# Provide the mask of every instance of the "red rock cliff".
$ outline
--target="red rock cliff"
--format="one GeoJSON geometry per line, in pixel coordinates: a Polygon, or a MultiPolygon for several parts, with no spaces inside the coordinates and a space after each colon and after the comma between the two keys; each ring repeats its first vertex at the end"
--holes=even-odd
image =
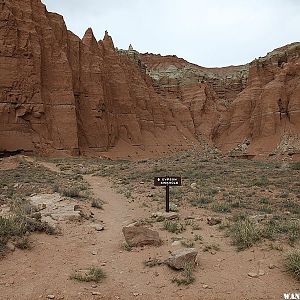
{"type": "Polygon", "coordinates": [[[0,5],[0,74],[0,151],[25,150],[54,155],[63,154],[94,154],[114,148],[122,147],[126,151],[137,152],[146,149],[149,153],[165,152],[168,147],[176,151],[198,142],[183,125],[173,117],[169,107],[171,103],[162,100],[155,92],[148,76],[140,72],[139,68],[128,58],[117,53],[111,38],[106,31],[103,41],[97,42],[91,29],[88,29],[82,40],[67,29],[63,19],[60,15],[48,12],[40,0],[1,0],[0,5]]]}
{"type": "Polygon", "coordinates": [[[32,151],[48,155],[97,155],[108,151],[115,156],[149,156],[199,146],[199,141],[216,145],[224,151],[253,154],[274,154],[282,152],[295,153],[300,151],[299,133],[300,129],[299,112],[300,100],[300,44],[296,43],[276,50],[248,65],[222,68],[204,68],[173,56],[164,56],[149,54],[140,54],[131,47],[127,51],[115,49],[113,41],[106,31],[103,41],[97,41],[91,29],[87,30],[82,40],[67,29],[61,15],[48,12],[40,0],[0,0],[0,152],[21,150],[32,151]]]}

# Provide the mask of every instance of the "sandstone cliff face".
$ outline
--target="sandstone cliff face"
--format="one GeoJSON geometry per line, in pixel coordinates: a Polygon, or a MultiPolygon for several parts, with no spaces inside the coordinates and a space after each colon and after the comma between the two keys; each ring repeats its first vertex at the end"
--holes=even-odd
{"type": "Polygon", "coordinates": [[[61,15],[48,12],[40,0],[0,0],[0,152],[24,150],[47,155],[101,155],[108,152],[115,157],[148,156],[197,147],[204,142],[217,146],[225,152],[255,155],[259,154],[296,153],[300,151],[299,131],[300,79],[300,43],[295,43],[276,50],[248,65],[222,68],[203,68],[173,56],[164,56],[149,54],[140,54],[131,47],[127,51],[115,49],[113,41],[106,31],[103,41],[97,41],[91,29],[87,30],[82,40],[67,29],[61,15]]]}
{"type": "Polygon", "coordinates": [[[300,153],[299,98],[299,89],[300,43],[295,43],[275,50],[264,57],[256,60],[245,66],[218,68],[205,68],[196,66],[174,56],[165,57],[151,54],[145,54],[141,55],[143,61],[149,69],[148,73],[153,79],[157,92],[167,98],[172,99],[174,104],[177,100],[188,109],[193,120],[194,132],[190,124],[186,125],[199,139],[203,137],[222,150],[235,155],[269,155],[287,153],[291,155],[300,153]]]}
{"type": "Polygon", "coordinates": [[[243,144],[247,139],[247,152],[254,155],[261,154],[273,154],[285,152],[292,154],[297,153],[300,149],[299,139],[300,127],[299,111],[300,101],[300,44],[296,43],[291,45],[278,49],[270,53],[265,57],[254,61],[250,64],[250,68],[248,82],[246,87],[231,104],[228,110],[223,116],[216,130],[215,141],[220,148],[224,150],[229,150],[239,144],[243,144]]]}
{"type": "Polygon", "coordinates": [[[156,92],[167,99],[171,99],[173,113],[192,133],[196,135],[199,140],[204,140],[212,144],[216,125],[224,112],[230,104],[245,87],[248,75],[248,66],[234,66],[222,68],[206,68],[195,65],[175,56],[163,56],[146,53],[140,55],[142,62],[146,65],[148,74],[152,77],[156,92]]]}
{"type": "Polygon", "coordinates": [[[28,150],[50,155],[67,154],[96,154],[120,146],[134,153],[144,149],[150,152],[164,152],[168,146],[175,150],[183,149],[198,142],[183,125],[173,117],[169,107],[170,103],[164,101],[155,93],[150,80],[128,57],[120,55],[116,52],[111,37],[106,33],[103,41],[97,42],[91,29],[88,29],[82,40],[67,29],[62,17],[53,13],[48,13],[44,5],[38,0],[5,0],[0,3],[1,8],[0,19],[1,24],[0,35],[0,151],[28,150]]]}

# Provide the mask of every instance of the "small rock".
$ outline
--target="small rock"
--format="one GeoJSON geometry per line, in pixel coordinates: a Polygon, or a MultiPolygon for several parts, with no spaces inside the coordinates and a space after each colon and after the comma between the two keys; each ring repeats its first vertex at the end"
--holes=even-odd
{"type": "Polygon", "coordinates": [[[273,269],[277,267],[276,266],[275,264],[269,264],[269,267],[268,265],[269,269],[273,269]]]}
{"type": "Polygon", "coordinates": [[[47,295],[47,297],[45,298],[50,299],[55,299],[55,295],[47,295]]]}
{"type": "Polygon", "coordinates": [[[258,273],[259,276],[261,276],[265,275],[265,272],[262,270],[261,269],[258,273]]]}
{"type": "Polygon", "coordinates": [[[223,221],[219,218],[208,217],[207,220],[207,224],[211,226],[213,226],[221,223],[223,221]]]}
{"type": "Polygon", "coordinates": [[[180,246],[181,244],[181,242],[179,241],[175,241],[170,245],[175,246],[180,246]]]}
{"type": "Polygon", "coordinates": [[[97,231],[103,231],[104,230],[104,226],[100,224],[92,224],[89,226],[93,228],[97,231]]]}
{"type": "Polygon", "coordinates": [[[97,255],[97,251],[92,251],[92,255],[97,255]]]}
{"type": "Polygon", "coordinates": [[[193,182],[195,183],[193,183],[189,186],[191,186],[191,189],[196,190],[197,188],[197,183],[193,182]]]}
{"type": "Polygon", "coordinates": [[[248,275],[249,277],[254,278],[258,278],[259,276],[257,273],[253,272],[249,272],[248,275]]]}
{"type": "Polygon", "coordinates": [[[92,295],[96,296],[97,295],[101,295],[101,293],[99,292],[94,291],[93,290],[92,295]]]}
{"type": "Polygon", "coordinates": [[[205,290],[206,289],[210,287],[206,284],[202,284],[204,285],[202,286],[205,290]]]}
{"type": "Polygon", "coordinates": [[[163,220],[172,220],[177,219],[179,218],[179,214],[176,212],[156,212],[158,213],[154,213],[153,212],[152,217],[163,220]]]}
{"type": "Polygon", "coordinates": [[[133,296],[137,297],[138,295],[139,297],[139,293],[133,293],[133,296]]]}
{"type": "Polygon", "coordinates": [[[196,218],[193,216],[188,216],[183,219],[187,220],[194,220],[196,218]]]}
{"type": "Polygon", "coordinates": [[[7,249],[11,251],[15,251],[15,245],[13,243],[9,242],[7,242],[6,247],[7,249]]]}
{"type": "Polygon", "coordinates": [[[196,261],[196,258],[198,253],[196,249],[194,248],[187,248],[185,249],[180,249],[172,252],[171,255],[165,262],[167,264],[171,267],[175,269],[183,269],[186,264],[190,263],[194,265],[196,261]]]}
{"type": "Polygon", "coordinates": [[[90,286],[93,288],[97,288],[99,286],[95,285],[90,286]]]}

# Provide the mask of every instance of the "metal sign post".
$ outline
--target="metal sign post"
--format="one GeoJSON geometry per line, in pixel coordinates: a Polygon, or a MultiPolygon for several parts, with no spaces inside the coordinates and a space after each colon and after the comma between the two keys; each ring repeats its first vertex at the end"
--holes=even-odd
{"type": "Polygon", "coordinates": [[[169,187],[172,186],[181,186],[181,177],[170,176],[167,176],[163,177],[155,177],[154,180],[154,185],[157,186],[165,186],[166,188],[166,212],[169,212],[170,210],[169,191],[169,187]]]}

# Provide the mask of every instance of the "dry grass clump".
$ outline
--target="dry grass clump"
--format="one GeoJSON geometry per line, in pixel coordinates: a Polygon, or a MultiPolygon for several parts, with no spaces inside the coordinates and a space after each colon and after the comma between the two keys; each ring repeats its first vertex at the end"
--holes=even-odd
{"type": "Polygon", "coordinates": [[[87,271],[83,273],[78,271],[75,272],[75,274],[71,275],[70,278],[81,282],[95,282],[99,283],[99,282],[103,281],[104,278],[106,278],[106,274],[105,273],[101,268],[95,267],[90,267],[87,271]]]}
{"type": "Polygon", "coordinates": [[[287,253],[285,257],[285,266],[287,271],[293,275],[296,279],[300,281],[300,249],[295,249],[297,250],[293,250],[287,253]]]}

